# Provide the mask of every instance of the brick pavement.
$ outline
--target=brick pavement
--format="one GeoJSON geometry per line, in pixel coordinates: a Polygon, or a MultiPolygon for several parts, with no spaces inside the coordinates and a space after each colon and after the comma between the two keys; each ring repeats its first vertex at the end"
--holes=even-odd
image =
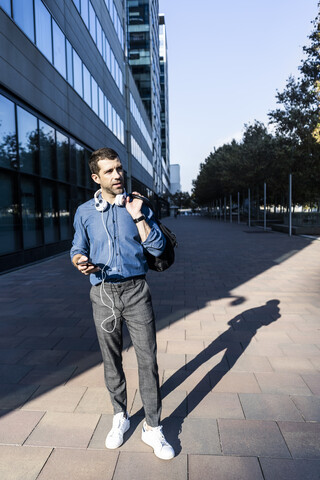
{"type": "Polygon", "coordinates": [[[112,420],[112,408],[104,386],[101,359],[91,317],[88,280],[73,269],[66,254],[0,276],[1,317],[0,322],[0,480],[89,480],[160,479],[195,480],[202,479],[229,480],[320,479],[320,241],[273,232],[196,217],[165,220],[177,234],[179,242],[176,264],[167,273],[148,273],[157,318],[158,340],[158,355],[163,396],[163,422],[166,434],[177,452],[176,458],[169,462],[159,461],[139,438],[143,416],[138,388],[137,365],[130,341],[127,337],[123,354],[128,383],[128,396],[132,425],[120,450],[108,452],[104,447],[104,440],[112,420]]]}

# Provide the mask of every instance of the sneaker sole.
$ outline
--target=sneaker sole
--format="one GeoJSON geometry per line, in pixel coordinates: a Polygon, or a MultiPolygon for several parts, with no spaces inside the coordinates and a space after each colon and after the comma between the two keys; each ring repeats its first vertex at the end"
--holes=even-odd
{"type": "MultiPolygon", "coordinates": [[[[122,441],[119,445],[115,446],[107,446],[107,440],[106,438],[105,445],[107,449],[116,449],[120,447],[123,443],[123,439],[122,441]]],[[[123,433],[124,434],[129,430],[130,426],[130,421],[123,433]]]]}

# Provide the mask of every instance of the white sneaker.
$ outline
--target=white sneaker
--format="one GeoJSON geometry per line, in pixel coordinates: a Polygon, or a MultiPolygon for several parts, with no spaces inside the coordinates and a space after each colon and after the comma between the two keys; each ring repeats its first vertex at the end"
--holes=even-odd
{"type": "Polygon", "coordinates": [[[127,412],[126,416],[123,412],[121,412],[113,416],[113,421],[112,428],[108,434],[106,438],[105,444],[106,448],[111,449],[115,449],[121,446],[123,442],[123,436],[126,431],[130,428],[130,420],[127,412]]]}
{"type": "Polygon", "coordinates": [[[143,442],[152,447],[155,455],[159,458],[164,460],[168,460],[172,459],[175,455],[174,449],[172,447],[166,440],[163,434],[162,430],[162,426],[155,427],[151,430],[146,430],[146,422],[144,422],[142,429],[142,434],[141,438],[143,442]]]}

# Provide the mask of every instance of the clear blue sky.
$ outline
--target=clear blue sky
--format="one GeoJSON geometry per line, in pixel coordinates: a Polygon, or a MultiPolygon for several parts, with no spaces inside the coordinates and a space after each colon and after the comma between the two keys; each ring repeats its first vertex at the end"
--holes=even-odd
{"type": "Polygon", "coordinates": [[[170,131],[171,163],[179,163],[181,167],[181,178],[182,190],[191,192],[192,182],[199,172],[199,166],[214,148],[229,142],[234,138],[241,140],[244,124],[251,123],[256,119],[267,124],[268,120],[267,113],[276,107],[275,97],[277,90],[282,91],[290,74],[297,75],[300,62],[303,57],[302,47],[308,43],[308,36],[312,30],[311,22],[316,17],[318,0],[160,0],[160,12],[165,14],[168,40],[170,131]]]}

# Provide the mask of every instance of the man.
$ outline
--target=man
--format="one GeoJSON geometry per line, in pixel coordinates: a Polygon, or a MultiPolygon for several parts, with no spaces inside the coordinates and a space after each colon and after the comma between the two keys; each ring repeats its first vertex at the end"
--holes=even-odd
{"type": "Polygon", "coordinates": [[[72,264],[84,275],[90,275],[91,287],[90,296],[93,308],[93,315],[104,364],[105,380],[111,399],[114,410],[113,425],[106,439],[106,448],[118,448],[123,442],[123,436],[130,426],[130,420],[127,411],[127,401],[126,382],[122,362],[122,322],[125,320],[137,358],[138,366],[140,395],[143,403],[146,419],[143,425],[141,438],[147,444],[152,447],[156,456],[167,460],[174,457],[174,450],[164,437],[160,423],[161,401],[156,353],[156,337],[154,316],[149,289],[145,277],[148,268],[143,249],[158,257],[165,247],[165,238],[153,218],[152,212],[140,199],[125,197],[123,168],[117,152],[108,148],[102,148],[92,153],[89,162],[92,178],[100,187],[94,198],[81,205],[76,212],[74,222],[75,233],[71,250],[72,264]]]}

